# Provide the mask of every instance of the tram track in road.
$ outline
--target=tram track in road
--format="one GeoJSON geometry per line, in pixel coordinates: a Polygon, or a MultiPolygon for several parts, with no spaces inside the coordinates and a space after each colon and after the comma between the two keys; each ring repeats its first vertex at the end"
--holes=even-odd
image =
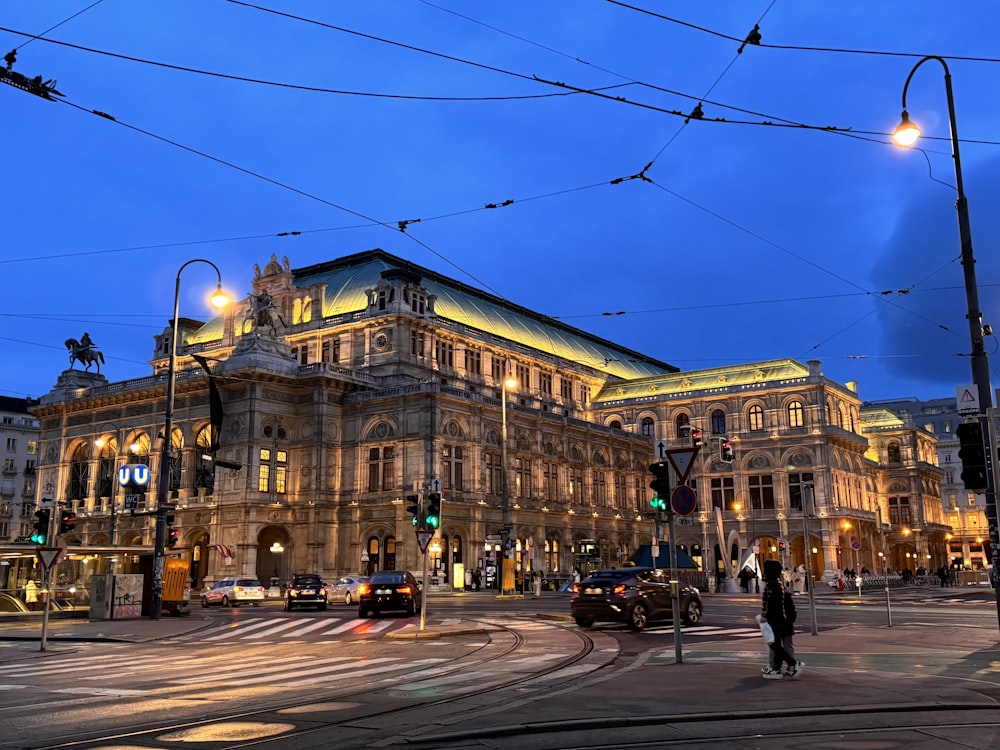
{"type": "MultiPolygon", "coordinates": [[[[589,671],[600,669],[615,659],[605,651],[594,657],[594,638],[578,629],[550,624],[542,632],[534,618],[523,621],[486,619],[478,621],[489,635],[484,643],[454,659],[410,659],[410,664],[423,663],[418,667],[391,674],[387,669],[379,677],[362,682],[347,672],[334,684],[311,686],[307,696],[284,697],[262,684],[260,692],[249,697],[238,690],[217,690],[209,679],[200,685],[213,703],[251,699],[257,706],[237,711],[221,710],[210,716],[171,721],[136,722],[112,731],[70,732],[30,742],[34,749],[99,746],[111,743],[154,741],[160,736],[182,734],[211,741],[228,727],[261,727],[262,735],[254,736],[254,730],[240,740],[225,741],[224,748],[267,746],[272,739],[277,745],[292,738],[308,741],[308,736],[345,728],[381,737],[380,724],[393,726],[395,731],[425,724],[427,714],[433,713],[437,721],[447,723],[451,716],[468,719],[463,703],[512,689],[519,698],[535,683],[538,690],[555,689],[589,671]],[[559,643],[563,654],[536,659],[537,655],[559,643]],[[459,684],[463,677],[485,676],[479,685],[459,684]],[[281,728],[269,741],[266,727],[281,728]]],[[[193,694],[190,686],[173,685],[134,699],[168,705],[173,701],[206,700],[193,694]]],[[[102,699],[95,699],[86,703],[97,710],[102,699]]],[[[0,747],[20,746],[0,739],[0,747]]],[[[378,668],[367,671],[377,675],[378,668]]]]}

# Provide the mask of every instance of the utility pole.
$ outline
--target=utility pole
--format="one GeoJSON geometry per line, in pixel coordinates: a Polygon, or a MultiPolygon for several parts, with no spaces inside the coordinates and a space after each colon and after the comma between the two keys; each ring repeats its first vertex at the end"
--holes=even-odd
{"type": "Polygon", "coordinates": [[[50,101],[57,101],[53,96],[64,96],[55,88],[56,80],[44,80],[41,75],[30,78],[13,70],[13,65],[16,61],[16,50],[11,50],[4,58],[6,68],[0,68],[0,82],[50,101]]]}

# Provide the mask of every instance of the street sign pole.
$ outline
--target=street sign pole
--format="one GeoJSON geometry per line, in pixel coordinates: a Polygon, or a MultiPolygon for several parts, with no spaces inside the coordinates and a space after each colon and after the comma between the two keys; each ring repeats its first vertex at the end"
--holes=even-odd
{"type": "Polygon", "coordinates": [[[427,583],[428,575],[428,552],[426,546],[423,551],[422,576],[421,605],[419,631],[425,630],[426,611],[427,601],[429,590],[427,583]]]}
{"type": "Polygon", "coordinates": [[[683,663],[682,649],[680,614],[680,593],[674,520],[675,514],[672,509],[668,513],[670,557],[670,580],[675,652],[675,663],[683,663]]]}

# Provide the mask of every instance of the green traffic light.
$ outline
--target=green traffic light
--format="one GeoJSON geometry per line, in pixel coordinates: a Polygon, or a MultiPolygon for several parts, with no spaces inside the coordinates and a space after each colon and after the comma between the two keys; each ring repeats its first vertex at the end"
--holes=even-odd
{"type": "Polygon", "coordinates": [[[44,544],[46,541],[46,536],[38,532],[34,532],[30,538],[31,542],[38,544],[44,544]]]}
{"type": "Polygon", "coordinates": [[[436,529],[439,527],[440,519],[436,516],[430,515],[426,517],[426,523],[429,528],[436,529]]]}

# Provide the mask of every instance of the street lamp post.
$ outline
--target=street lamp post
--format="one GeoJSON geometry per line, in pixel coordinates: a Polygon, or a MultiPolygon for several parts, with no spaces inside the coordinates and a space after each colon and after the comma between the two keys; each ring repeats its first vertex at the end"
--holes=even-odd
{"type": "MultiPolygon", "coordinates": [[[[919,128],[909,120],[906,99],[908,87],[916,71],[928,60],[935,60],[943,66],[957,194],[956,204],[967,307],[967,313],[972,349],[970,358],[973,383],[977,387],[979,398],[979,421],[983,429],[987,462],[985,501],[994,577],[1000,555],[1000,537],[996,500],[996,487],[992,455],[992,420],[988,417],[993,407],[988,359],[984,347],[984,333],[978,295],[972,239],[967,199],[965,195],[951,76],[946,60],[938,56],[925,56],[916,63],[907,77],[902,94],[902,120],[893,135],[895,142],[902,146],[913,146],[920,134],[919,128]]],[[[998,618],[1000,620],[1000,585],[994,585],[998,618]]]]}
{"type": "Polygon", "coordinates": [[[229,300],[222,289],[221,280],[221,273],[216,265],[208,260],[199,258],[190,260],[181,265],[176,276],[171,339],[171,346],[168,365],[164,429],[161,438],[161,446],[159,474],[157,483],[153,573],[150,613],[150,619],[159,620],[161,612],[167,519],[168,512],[173,508],[168,502],[168,491],[170,472],[170,455],[175,389],[180,287],[181,273],[190,264],[200,262],[208,264],[217,272],[217,289],[210,299],[215,307],[222,307],[229,300]]]}
{"type": "Polygon", "coordinates": [[[501,446],[501,505],[502,523],[501,532],[500,589],[502,594],[507,594],[506,579],[506,565],[510,536],[512,528],[510,521],[510,498],[508,478],[508,447],[507,402],[507,390],[516,386],[516,381],[509,373],[510,358],[506,358],[503,365],[503,379],[501,385],[501,409],[502,423],[501,446]]]}

